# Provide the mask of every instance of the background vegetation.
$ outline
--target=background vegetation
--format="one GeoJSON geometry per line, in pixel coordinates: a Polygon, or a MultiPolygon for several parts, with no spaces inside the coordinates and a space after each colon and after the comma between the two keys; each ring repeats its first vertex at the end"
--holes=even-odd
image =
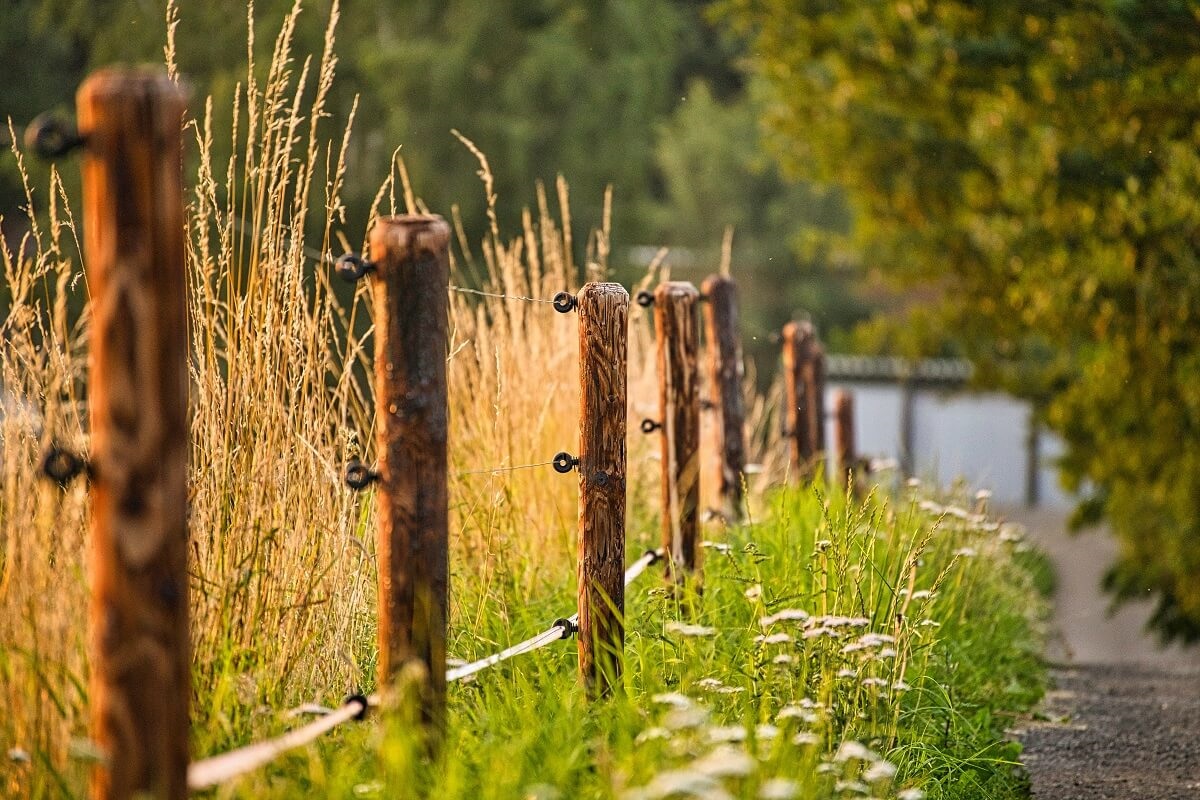
{"type": "Polygon", "coordinates": [[[752,40],[753,69],[771,89],[766,107],[777,155],[797,177],[839,186],[854,211],[854,244],[866,263],[910,291],[913,302],[901,319],[880,319],[859,331],[860,345],[915,354],[952,350],[971,356],[984,378],[1031,398],[1045,421],[1069,444],[1063,464],[1067,484],[1085,493],[1078,521],[1111,520],[1122,542],[1121,559],[1108,576],[1111,587],[1122,597],[1156,596],[1159,605],[1153,622],[1166,637],[1200,638],[1200,264],[1200,94],[1200,5],[1173,0],[935,2],[895,0],[838,5],[808,0],[727,0],[723,17],[752,40]]]}

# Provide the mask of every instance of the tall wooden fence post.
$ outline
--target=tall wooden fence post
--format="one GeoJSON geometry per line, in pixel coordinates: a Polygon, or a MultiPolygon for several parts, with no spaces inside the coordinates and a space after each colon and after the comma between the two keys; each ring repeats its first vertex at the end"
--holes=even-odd
{"type": "Polygon", "coordinates": [[[580,675],[595,698],[621,687],[624,644],[624,569],[626,490],[627,349],[629,296],[625,289],[617,283],[586,283],[577,296],[580,343],[580,439],[579,468],[580,488],[578,562],[578,646],[580,675]]]}
{"type": "Polygon", "coordinates": [[[375,274],[373,281],[378,472],[379,687],[392,706],[418,704],[420,720],[436,738],[444,723],[448,600],[447,398],[448,264],[449,225],[440,217],[433,215],[404,215],[378,218],[370,234],[370,251],[375,274]]]}
{"type": "Polygon", "coordinates": [[[107,756],[92,774],[94,798],[186,797],[191,679],[187,565],[188,404],[186,290],[181,141],[185,92],[164,75],[151,71],[105,70],[92,75],[78,90],[79,131],[86,143],[83,159],[84,227],[91,306],[90,369],[91,458],[94,470],[90,548],[91,735],[107,756]]]}
{"type": "Polygon", "coordinates": [[[741,519],[743,498],[743,476],[745,464],[744,404],[742,390],[744,371],[739,328],[736,284],[730,277],[712,274],[702,283],[702,291],[707,300],[705,313],[708,341],[709,393],[717,418],[717,455],[714,475],[717,492],[725,513],[734,519],[741,519]]]}
{"type": "Polygon", "coordinates": [[[813,451],[810,464],[810,477],[825,480],[826,441],[825,426],[826,419],[825,404],[825,391],[826,375],[824,349],[815,336],[803,372],[805,387],[807,419],[809,430],[809,439],[813,451]]]}
{"type": "Polygon", "coordinates": [[[810,478],[815,451],[815,445],[812,438],[811,413],[809,409],[811,402],[806,374],[815,344],[815,336],[811,324],[807,322],[788,322],[782,329],[785,401],[786,405],[784,418],[785,434],[789,443],[791,471],[801,482],[810,478]]]}
{"type": "Polygon", "coordinates": [[[856,482],[858,468],[856,448],[856,437],[854,417],[854,396],[846,390],[838,390],[834,395],[834,412],[836,460],[843,488],[852,489],[856,482]]]}
{"type": "Polygon", "coordinates": [[[667,554],[667,573],[679,579],[685,574],[699,575],[700,559],[697,543],[699,492],[699,408],[697,363],[699,294],[692,284],[684,282],[663,282],[655,289],[654,299],[660,408],[662,489],[662,546],[667,554]]]}

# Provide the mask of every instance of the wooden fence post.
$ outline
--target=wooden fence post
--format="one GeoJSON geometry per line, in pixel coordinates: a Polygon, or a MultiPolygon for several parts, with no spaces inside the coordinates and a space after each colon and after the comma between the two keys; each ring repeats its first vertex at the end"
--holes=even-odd
{"type": "Polygon", "coordinates": [[[621,689],[624,642],[624,553],[625,549],[628,293],[619,283],[586,283],[577,296],[580,343],[580,439],[579,468],[580,490],[578,556],[578,646],[580,674],[594,698],[621,689]]]}
{"type": "Polygon", "coordinates": [[[700,557],[697,545],[697,532],[699,497],[699,408],[697,363],[698,327],[697,306],[700,295],[692,284],[684,282],[663,282],[654,292],[654,306],[660,398],[662,493],[662,545],[667,555],[666,566],[668,575],[678,579],[689,573],[699,576],[700,557]]]}
{"type": "Polygon", "coordinates": [[[825,379],[826,375],[824,349],[814,335],[807,360],[803,372],[805,386],[807,421],[812,451],[810,466],[810,477],[825,480],[826,441],[825,428],[826,417],[825,404],[825,379]]]}
{"type": "Polygon", "coordinates": [[[373,280],[378,477],[379,687],[393,707],[418,705],[420,720],[436,738],[444,723],[446,680],[446,629],[448,613],[447,397],[448,265],[449,225],[434,214],[379,217],[370,234],[370,252],[375,275],[373,280]]]}
{"type": "Polygon", "coordinates": [[[815,453],[809,407],[811,402],[806,375],[816,338],[809,322],[790,322],[784,325],[782,332],[785,400],[786,406],[784,418],[785,434],[789,443],[791,470],[799,481],[811,479],[812,462],[815,453]]]}
{"type": "Polygon", "coordinates": [[[836,460],[843,488],[852,488],[857,482],[859,466],[857,461],[854,416],[854,396],[846,390],[838,390],[834,396],[834,411],[836,460]]]}
{"type": "Polygon", "coordinates": [[[107,757],[93,771],[92,792],[96,798],[185,798],[191,682],[187,563],[188,402],[186,288],[181,143],[185,92],[164,75],[152,71],[104,70],[93,74],[79,89],[77,99],[80,133],[86,143],[83,161],[84,228],[91,306],[89,399],[91,416],[92,512],[89,564],[92,587],[89,621],[91,649],[91,735],[107,757]]]}
{"type": "Polygon", "coordinates": [[[744,370],[739,328],[736,284],[730,277],[712,274],[702,283],[702,293],[706,298],[705,317],[708,337],[709,399],[716,412],[717,452],[714,475],[717,492],[725,511],[733,520],[742,518],[743,476],[745,464],[744,407],[742,385],[744,370]]]}

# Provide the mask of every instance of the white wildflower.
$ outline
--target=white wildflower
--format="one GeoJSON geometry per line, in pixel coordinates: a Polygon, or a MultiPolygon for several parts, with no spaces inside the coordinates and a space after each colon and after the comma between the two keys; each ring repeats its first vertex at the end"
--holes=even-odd
{"type": "Polygon", "coordinates": [[[844,668],[839,670],[836,677],[847,678],[851,678],[856,676],[857,672],[853,669],[848,668],[844,668]]]}
{"type": "Polygon", "coordinates": [[[985,501],[991,498],[993,495],[992,491],[987,489],[979,489],[975,494],[975,500],[980,501],[985,501]]]}
{"type": "Polygon", "coordinates": [[[906,486],[909,488],[917,488],[921,486],[921,481],[915,477],[911,477],[906,480],[906,486]]]}
{"type": "Polygon", "coordinates": [[[873,762],[879,759],[878,755],[864,745],[854,740],[846,740],[841,743],[834,757],[834,761],[839,762],[844,762],[848,760],[855,759],[873,762]]]}
{"type": "Polygon", "coordinates": [[[682,708],[672,708],[662,718],[662,725],[671,730],[679,730],[691,728],[698,728],[708,721],[708,713],[704,709],[695,707],[682,708]]]}
{"type": "Polygon", "coordinates": [[[762,740],[771,740],[777,738],[779,734],[779,728],[773,725],[766,723],[762,723],[757,726],[755,730],[756,738],[762,740]]]}
{"type": "Polygon", "coordinates": [[[888,647],[882,649],[876,654],[876,658],[883,659],[896,657],[897,652],[894,648],[888,647]]]}
{"type": "Polygon", "coordinates": [[[700,680],[696,683],[699,687],[710,691],[724,685],[722,681],[716,678],[709,677],[700,680]]]}
{"type": "Polygon", "coordinates": [[[837,781],[834,788],[836,792],[840,793],[849,792],[865,795],[869,794],[870,788],[866,785],[857,781],[837,781]]]}
{"type": "Polygon", "coordinates": [[[919,626],[926,627],[940,627],[941,623],[931,619],[922,619],[918,624],[919,626]]]}
{"type": "Polygon", "coordinates": [[[812,628],[804,631],[802,635],[805,640],[826,636],[830,637],[834,637],[838,636],[838,631],[832,628],[821,626],[820,627],[812,628]]]}
{"type": "Polygon", "coordinates": [[[811,617],[807,612],[801,609],[792,608],[790,609],[783,609],[771,615],[765,616],[760,619],[760,625],[765,628],[778,622],[787,621],[798,621],[802,622],[807,620],[811,617]]]}
{"type": "Polygon", "coordinates": [[[977,551],[973,548],[968,546],[960,548],[954,551],[954,555],[965,558],[973,558],[977,556],[977,551]]]}
{"type": "Polygon", "coordinates": [[[747,737],[747,732],[745,728],[740,726],[719,726],[708,729],[708,736],[710,742],[717,743],[732,743],[745,741],[747,737]]]}
{"type": "Polygon", "coordinates": [[[745,590],[744,594],[747,599],[754,599],[759,598],[762,594],[762,587],[758,584],[754,584],[745,590]]]}
{"type": "Polygon", "coordinates": [[[774,778],[764,782],[760,788],[759,797],[763,800],[790,800],[799,796],[800,792],[799,784],[790,780],[778,778],[774,778]]]}
{"type": "Polygon", "coordinates": [[[635,739],[636,744],[654,740],[669,739],[672,735],[671,731],[664,727],[655,726],[646,729],[639,733],[635,739]]]}
{"type": "Polygon", "coordinates": [[[923,790],[916,788],[910,788],[901,791],[896,795],[897,800],[924,800],[925,794],[923,790]]]}
{"type": "Polygon", "coordinates": [[[903,692],[911,690],[911,686],[902,680],[898,680],[892,684],[892,690],[899,692],[903,692]]]}
{"type": "Polygon", "coordinates": [[[744,751],[735,747],[723,746],[717,748],[692,763],[690,768],[702,774],[717,777],[744,776],[750,774],[754,769],[757,763],[744,751]]]}
{"type": "Polygon", "coordinates": [[[882,678],[874,677],[870,677],[862,679],[861,684],[864,686],[878,687],[883,688],[888,686],[888,682],[882,678]]]}
{"type": "Polygon", "coordinates": [[[676,692],[654,694],[651,699],[654,703],[662,705],[668,705],[677,708],[689,708],[694,705],[693,700],[687,696],[676,692]]]}
{"type": "Polygon", "coordinates": [[[794,664],[799,662],[797,656],[785,653],[781,653],[773,657],[772,663],[777,664],[794,664]]]}
{"type": "Polygon", "coordinates": [[[792,743],[799,746],[810,745],[815,745],[820,743],[820,738],[816,733],[808,732],[799,732],[792,737],[792,743]]]}
{"type": "Polygon", "coordinates": [[[10,761],[17,763],[29,763],[31,760],[31,756],[29,752],[19,747],[13,747],[7,751],[7,756],[10,761]]]}
{"type": "Polygon", "coordinates": [[[645,798],[645,800],[682,796],[698,797],[707,800],[724,800],[731,797],[715,778],[693,770],[671,770],[657,774],[643,789],[627,794],[626,798],[645,798]]]}
{"type": "Polygon", "coordinates": [[[792,636],[786,633],[781,632],[773,634],[756,636],[753,641],[757,643],[768,644],[775,644],[786,643],[794,641],[792,636]]]}
{"type": "Polygon", "coordinates": [[[818,774],[839,772],[839,766],[829,762],[822,762],[817,765],[816,770],[818,774]]]}
{"type": "Polygon", "coordinates": [[[676,621],[671,621],[666,623],[665,629],[669,633],[675,633],[682,636],[705,637],[717,634],[717,629],[712,627],[676,621]]]}
{"type": "Polygon", "coordinates": [[[897,769],[895,765],[888,761],[880,759],[863,772],[862,777],[866,782],[871,783],[892,779],[896,775],[897,769]]]}

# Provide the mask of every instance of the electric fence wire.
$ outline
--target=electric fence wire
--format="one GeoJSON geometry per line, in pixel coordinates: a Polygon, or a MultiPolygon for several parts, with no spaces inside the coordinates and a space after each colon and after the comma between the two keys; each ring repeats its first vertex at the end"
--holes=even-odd
{"type": "MultiPolygon", "coordinates": [[[[265,765],[287,751],[309,743],[346,722],[363,717],[368,707],[378,706],[381,700],[376,693],[369,697],[353,696],[335,710],[316,704],[306,704],[293,709],[289,714],[316,714],[317,719],[277,736],[189,764],[188,787],[193,791],[213,787],[265,765]]],[[[578,627],[578,613],[568,618],[558,620],[549,628],[533,637],[480,660],[449,669],[446,676],[447,682],[459,681],[516,656],[532,652],[571,635],[578,627]]],[[[661,549],[648,551],[626,569],[623,584],[628,587],[654,563],[664,556],[665,551],[661,549]]]]}

